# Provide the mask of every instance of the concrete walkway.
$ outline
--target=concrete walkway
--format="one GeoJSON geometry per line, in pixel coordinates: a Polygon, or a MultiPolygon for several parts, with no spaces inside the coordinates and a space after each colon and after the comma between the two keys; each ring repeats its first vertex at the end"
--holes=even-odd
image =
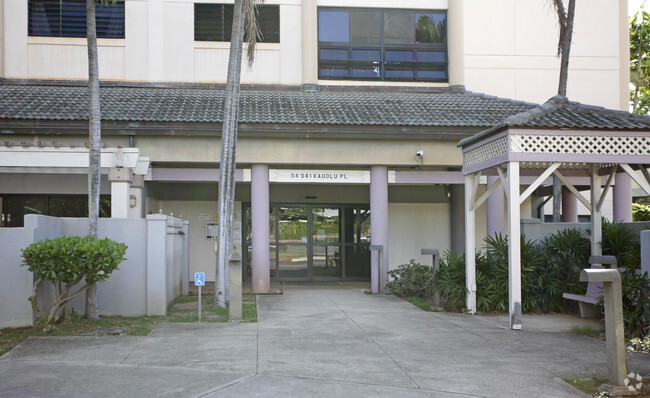
{"type": "MultiPolygon", "coordinates": [[[[582,321],[568,317],[524,317],[524,331],[510,331],[504,328],[507,318],[424,312],[395,297],[365,295],[356,287],[318,287],[284,286],[284,296],[258,296],[259,324],[161,324],[147,337],[55,337],[31,338],[0,358],[0,397],[154,397],[334,397],[532,397],[576,397],[585,396],[561,380],[562,376],[588,377],[594,374],[606,374],[605,342],[566,333],[567,325],[582,321]]],[[[650,361],[646,356],[634,354],[629,366],[650,375],[650,361]]]]}

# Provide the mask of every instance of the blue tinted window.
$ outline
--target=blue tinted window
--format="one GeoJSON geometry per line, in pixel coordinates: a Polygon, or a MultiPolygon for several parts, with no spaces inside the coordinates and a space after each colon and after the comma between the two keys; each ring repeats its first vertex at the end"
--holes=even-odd
{"type": "Polygon", "coordinates": [[[351,60],[356,61],[374,61],[379,62],[381,59],[381,55],[380,51],[376,50],[352,50],[351,56],[351,60]]]}
{"type": "Polygon", "coordinates": [[[385,58],[387,62],[413,62],[414,60],[413,51],[385,51],[385,58]]]}
{"type": "Polygon", "coordinates": [[[386,77],[390,79],[394,79],[413,80],[414,76],[414,72],[412,68],[387,68],[385,73],[386,77]]]}
{"type": "Polygon", "coordinates": [[[444,14],[428,13],[415,13],[415,30],[416,42],[421,43],[445,43],[446,41],[447,30],[446,23],[446,18],[444,14]]]}
{"type": "MultiPolygon", "coordinates": [[[[65,37],[86,37],[86,0],[29,0],[28,7],[28,28],[30,36],[65,37]]],[[[124,0],[121,0],[114,4],[96,4],[96,24],[97,38],[125,38],[124,13],[124,0]]]]}
{"type": "Polygon", "coordinates": [[[341,78],[348,77],[348,67],[333,66],[332,67],[328,67],[322,68],[319,69],[319,75],[325,77],[336,77],[341,78]]]}
{"type": "Polygon", "coordinates": [[[447,77],[446,72],[441,70],[418,70],[417,73],[417,77],[421,79],[446,79],[447,77]]]}
{"type": "Polygon", "coordinates": [[[341,50],[335,49],[320,49],[320,59],[324,60],[341,61],[348,61],[348,50],[346,49],[341,50]]]}
{"type": "Polygon", "coordinates": [[[384,9],[376,8],[332,8],[320,7],[318,11],[319,51],[319,78],[328,79],[360,79],[418,81],[447,81],[447,38],[446,11],[405,9],[399,8],[384,9]]]}
{"type": "Polygon", "coordinates": [[[346,11],[320,11],[318,15],[318,23],[319,41],[332,42],[350,42],[350,34],[349,13],[346,11]]]}
{"type": "Polygon", "coordinates": [[[375,78],[379,77],[380,73],[379,66],[375,66],[377,67],[357,68],[353,68],[351,72],[352,72],[352,77],[363,78],[375,78]]]}
{"type": "Polygon", "coordinates": [[[429,62],[442,63],[447,62],[446,55],[444,52],[435,52],[421,51],[417,51],[417,62],[429,62]]]}

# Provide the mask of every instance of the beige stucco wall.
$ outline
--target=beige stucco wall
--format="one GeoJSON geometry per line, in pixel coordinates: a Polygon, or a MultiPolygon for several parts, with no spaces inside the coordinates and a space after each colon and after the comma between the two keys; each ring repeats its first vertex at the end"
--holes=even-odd
{"type": "MultiPolygon", "coordinates": [[[[484,92],[499,96],[536,102],[543,102],[557,93],[560,60],[556,57],[558,32],[555,13],[548,0],[465,0],[465,72],[466,86],[473,91],[484,92]]],[[[629,90],[621,81],[619,70],[627,61],[621,63],[621,54],[627,58],[626,51],[620,51],[627,45],[626,37],[619,37],[627,29],[621,29],[622,24],[626,26],[627,8],[619,7],[619,0],[592,0],[576,3],[575,23],[567,93],[569,98],[577,101],[619,109],[627,109],[627,101],[622,105],[620,92],[629,90]]]]}
{"type": "Polygon", "coordinates": [[[389,263],[392,270],[400,265],[408,263],[411,258],[422,264],[431,265],[432,257],[420,255],[421,248],[440,248],[441,253],[450,248],[449,221],[449,204],[441,204],[389,203],[388,212],[389,218],[388,222],[389,230],[389,263]]]}
{"type": "Polygon", "coordinates": [[[190,259],[189,274],[192,279],[195,272],[206,272],[206,280],[211,281],[215,281],[216,261],[215,244],[216,240],[205,238],[206,224],[213,221],[212,216],[217,210],[217,201],[172,201],[160,200],[159,205],[164,214],[168,214],[173,213],[175,217],[181,217],[186,220],[189,220],[190,240],[190,259]],[[200,215],[208,215],[208,220],[201,219],[200,215]]]}
{"type": "MultiPolygon", "coordinates": [[[[88,179],[87,174],[73,174],[60,171],[56,174],[28,173],[12,173],[0,172],[0,185],[2,194],[75,194],[87,195],[88,191],[88,179]]],[[[101,179],[101,194],[111,194],[110,184],[104,174],[101,179]]]]}
{"type": "MultiPolygon", "coordinates": [[[[464,47],[465,85],[472,91],[542,103],[557,92],[559,61],[556,57],[557,29],[554,12],[547,0],[464,0],[462,28],[463,40],[451,40],[452,45],[464,47]]],[[[193,42],[193,0],[126,0],[126,40],[100,40],[100,76],[109,80],[191,82],[225,82],[229,43],[193,42]]],[[[627,29],[626,0],[592,0],[577,3],[568,91],[569,97],[575,100],[609,107],[627,109],[627,29]]],[[[4,0],[3,26],[4,30],[3,75],[10,78],[46,78],[85,79],[87,75],[85,39],[27,37],[27,2],[22,0],[4,0]]],[[[302,84],[302,49],[303,27],[317,29],[316,15],[307,23],[299,23],[303,17],[300,0],[266,0],[267,4],[280,4],[281,26],[280,44],[260,43],[257,52],[257,60],[252,69],[243,68],[242,79],[243,83],[302,84]]],[[[318,0],[317,6],[448,9],[448,0],[383,0],[371,2],[356,0],[318,0]]],[[[363,82],[374,85],[425,85],[421,83],[403,83],[363,82]]],[[[358,84],[358,82],[336,82],[336,84],[358,84]]],[[[195,0],[206,4],[213,0],[195,0]]],[[[333,81],[320,81],[322,85],[333,81]]]]}
{"type": "MultiPolygon", "coordinates": [[[[258,163],[273,165],[309,164],[338,165],[355,165],[367,167],[372,164],[392,165],[416,167],[420,162],[415,160],[415,151],[424,150],[424,166],[459,166],[462,162],[462,153],[456,146],[456,141],[437,141],[415,140],[409,141],[389,140],[375,141],[372,145],[368,145],[369,140],[357,139],[346,140],[331,138],[326,139],[276,138],[257,138],[241,137],[238,141],[237,162],[241,164],[258,163]]],[[[140,148],[142,156],[149,156],[152,162],[217,162],[220,154],[220,139],[207,137],[137,137],[136,146],[140,148]]]]}

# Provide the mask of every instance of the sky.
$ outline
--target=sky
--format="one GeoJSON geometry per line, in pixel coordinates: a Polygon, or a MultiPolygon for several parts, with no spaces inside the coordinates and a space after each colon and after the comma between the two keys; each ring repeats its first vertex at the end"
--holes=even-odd
{"type": "Polygon", "coordinates": [[[645,7],[643,8],[647,11],[649,11],[650,7],[650,2],[647,1],[649,0],[628,0],[628,7],[629,11],[628,12],[628,16],[632,16],[640,7],[642,3],[647,3],[645,7]]]}

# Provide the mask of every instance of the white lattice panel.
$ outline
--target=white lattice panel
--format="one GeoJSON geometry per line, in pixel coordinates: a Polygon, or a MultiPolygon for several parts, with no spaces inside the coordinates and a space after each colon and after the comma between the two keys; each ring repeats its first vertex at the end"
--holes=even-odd
{"type": "Polygon", "coordinates": [[[554,135],[511,135],[511,151],[517,153],[542,153],[565,154],[602,155],[648,155],[650,152],[650,137],[623,137],[601,136],[576,136],[554,135]]]}
{"type": "Polygon", "coordinates": [[[464,167],[469,167],[494,158],[507,154],[507,137],[502,137],[464,153],[463,158],[463,163],[464,167]]]}

